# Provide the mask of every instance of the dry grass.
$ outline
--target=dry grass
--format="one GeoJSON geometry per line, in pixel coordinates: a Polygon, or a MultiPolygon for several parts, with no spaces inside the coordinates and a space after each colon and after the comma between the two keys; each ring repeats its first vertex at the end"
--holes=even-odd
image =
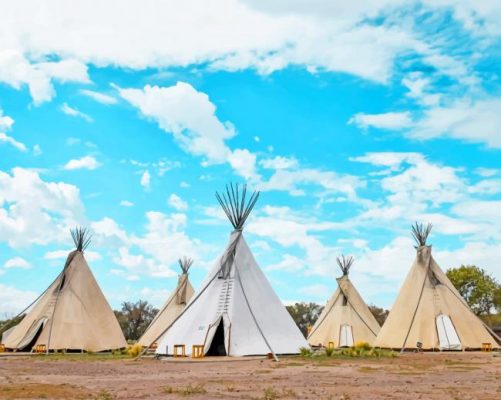
{"type": "Polygon", "coordinates": [[[162,389],[163,393],[168,394],[178,394],[182,396],[188,396],[202,394],[206,394],[207,390],[205,389],[204,385],[199,384],[195,385],[188,384],[187,386],[178,388],[175,388],[171,386],[167,386],[163,388],[162,389]]]}
{"type": "MultiPolygon", "coordinates": [[[[92,398],[92,394],[87,389],[73,385],[65,384],[54,385],[54,384],[41,384],[18,384],[0,385],[0,398],[11,399],[29,399],[33,398],[40,399],[87,399],[92,398]]],[[[109,399],[101,399],[105,400],[109,399]]]]}

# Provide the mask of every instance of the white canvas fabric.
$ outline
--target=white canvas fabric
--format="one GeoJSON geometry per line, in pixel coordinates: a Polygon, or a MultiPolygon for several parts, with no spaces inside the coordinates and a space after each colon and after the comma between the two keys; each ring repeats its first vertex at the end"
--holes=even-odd
{"type": "MultiPolygon", "coordinates": [[[[380,347],[398,349],[415,349],[418,341],[422,343],[422,348],[426,350],[435,350],[445,349],[440,340],[437,325],[437,316],[444,315],[448,317],[459,341],[461,349],[479,349],[483,343],[491,343],[494,349],[500,347],[496,337],[487,329],[483,323],[472,311],[431,255],[431,246],[420,246],[417,250],[417,257],[408,275],[401,288],[398,296],[385,323],[381,329],[374,345],[380,347]]],[[[451,328],[446,328],[452,334],[451,328]]]]}
{"type": "Polygon", "coordinates": [[[339,347],[349,347],[353,346],[354,343],[353,336],[352,326],[346,324],[342,325],[341,324],[340,336],[339,347]]]}
{"type": "Polygon", "coordinates": [[[181,313],[184,309],[186,305],[194,294],[194,290],[190,282],[187,274],[183,274],[179,276],[177,287],[171,294],[165,303],[159,311],[145,332],[137,342],[143,346],[148,347],[154,343],[158,344],[161,340],[164,332],[169,326],[181,313]]]}
{"type": "Polygon", "coordinates": [[[436,323],[440,349],[445,350],[461,350],[461,342],[449,316],[441,314],[442,315],[437,316],[436,323]]]}
{"type": "Polygon", "coordinates": [[[333,342],[335,347],[351,346],[353,343],[362,342],[373,343],[380,329],[380,326],[347,275],[337,278],[338,288],[327,304],[313,327],[308,337],[308,342],[313,346],[321,346],[328,347],[330,342],[333,342]],[[351,344],[347,344],[346,335],[343,336],[342,326],[349,326],[351,329],[351,344]]]}
{"type": "Polygon", "coordinates": [[[224,334],[224,352],[230,356],[263,355],[270,353],[281,354],[297,354],[300,348],[309,346],[298,328],[274,291],[256,262],[241,232],[237,230],[231,234],[227,249],[203,282],[200,290],[191,300],[179,318],[165,334],[157,349],[157,354],[172,354],[174,344],[185,344],[187,354],[191,354],[192,345],[204,345],[204,351],[208,353],[217,335],[218,326],[222,321],[224,334]],[[226,271],[226,276],[220,271],[226,271]]]}
{"type": "Polygon", "coordinates": [[[74,250],[69,255],[63,271],[31,309],[21,322],[10,333],[4,342],[6,349],[29,351],[38,344],[43,344],[50,350],[80,350],[96,352],[127,347],[126,342],[117,320],[98,285],[84,257],[83,252],[74,250]]]}

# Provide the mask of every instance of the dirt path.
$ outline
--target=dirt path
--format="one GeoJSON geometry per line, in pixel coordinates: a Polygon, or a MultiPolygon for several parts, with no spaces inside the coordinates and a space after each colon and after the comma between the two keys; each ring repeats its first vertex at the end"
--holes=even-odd
{"type": "Polygon", "coordinates": [[[378,360],[356,359],[331,359],[319,361],[303,360],[299,358],[283,358],[280,363],[259,359],[242,359],[225,362],[217,361],[189,362],[144,360],[140,361],[124,360],[101,360],[65,356],[57,359],[43,358],[0,357],[0,399],[7,399],[154,399],[173,399],[178,398],[205,399],[345,399],[423,399],[492,400],[501,398],[501,357],[494,357],[490,354],[474,353],[436,353],[432,354],[406,354],[398,357],[378,360]]]}

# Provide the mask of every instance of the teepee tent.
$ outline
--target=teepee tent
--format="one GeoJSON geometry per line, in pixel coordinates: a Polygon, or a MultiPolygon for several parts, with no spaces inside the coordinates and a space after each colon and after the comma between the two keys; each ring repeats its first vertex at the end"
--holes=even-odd
{"type": "Polygon", "coordinates": [[[222,196],[216,193],[217,199],[235,229],[231,234],[227,247],[206,278],[197,294],[190,301],[181,315],[168,327],[157,349],[157,354],[172,354],[174,345],[185,344],[186,354],[191,354],[192,345],[203,345],[205,355],[222,355],[235,356],[275,354],[291,354],[298,353],[300,348],[309,346],[303,336],[262,272],[252,254],[245,240],[242,232],[244,224],[259,196],[259,192],[254,192],[246,203],[246,185],[239,193],[239,187],[231,185],[222,196]]]}
{"type": "Polygon", "coordinates": [[[17,351],[31,351],[36,345],[44,345],[47,352],[54,350],[76,350],[96,352],[126,347],[126,342],[116,318],[99,287],[84,257],[84,251],[90,242],[90,237],[85,229],[80,228],[70,232],[77,248],[68,255],[64,268],[54,281],[29,308],[32,308],[23,319],[8,335],[4,342],[5,348],[17,351]]]}
{"type": "Polygon", "coordinates": [[[188,272],[194,260],[188,258],[184,258],[179,260],[179,262],[182,272],[178,279],[178,283],[176,288],[159,311],[138,342],[140,345],[147,347],[159,342],[165,329],[179,316],[184,309],[187,303],[194,294],[194,290],[188,278],[188,272]]]}
{"type": "Polygon", "coordinates": [[[464,350],[481,348],[482,343],[491,343],[494,348],[500,348],[496,341],[500,339],[473,313],[465,301],[433,258],[431,252],[431,246],[426,245],[426,241],[431,229],[431,224],[424,226],[416,223],[412,228],[412,232],[417,244],[417,256],[393,306],[393,307],[374,344],[378,347],[401,349],[410,349],[421,348],[427,350],[464,350]]]}
{"type": "Polygon", "coordinates": [[[344,347],[351,346],[357,342],[362,342],[373,343],[380,329],[380,326],[356,289],[353,285],[348,276],[349,271],[353,263],[353,257],[343,257],[337,258],[337,262],[343,273],[342,277],[337,278],[338,288],[328,302],[311,331],[308,337],[308,342],[314,346],[322,346],[327,347],[332,342],[335,347],[344,347]]]}

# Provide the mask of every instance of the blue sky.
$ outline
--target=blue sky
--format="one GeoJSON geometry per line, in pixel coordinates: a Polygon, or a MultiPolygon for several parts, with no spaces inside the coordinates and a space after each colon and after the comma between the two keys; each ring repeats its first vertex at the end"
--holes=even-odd
{"type": "Polygon", "coordinates": [[[433,222],[431,241],[437,261],[444,269],[474,262],[500,279],[501,161],[500,27],[501,6],[489,1],[385,1],[350,4],[322,1],[216,1],[210,4],[139,1],[97,3],[92,1],[70,6],[61,1],[49,0],[29,5],[24,0],[3,7],[0,38],[0,315],[16,313],[56,277],[72,244],[68,229],[81,224],[93,231],[93,243],[86,253],[90,266],[113,307],[126,300],[146,299],[159,306],[176,283],[178,257],[194,257],[191,279],[196,287],[226,244],[231,228],[213,196],[229,182],[247,182],[251,188],[261,190],[261,197],[246,227],[246,236],[259,263],[282,300],[325,302],[335,287],[336,257],[344,253],[356,256],[351,277],[367,302],[390,307],[415,255],[409,229],[413,221],[433,222]]]}

